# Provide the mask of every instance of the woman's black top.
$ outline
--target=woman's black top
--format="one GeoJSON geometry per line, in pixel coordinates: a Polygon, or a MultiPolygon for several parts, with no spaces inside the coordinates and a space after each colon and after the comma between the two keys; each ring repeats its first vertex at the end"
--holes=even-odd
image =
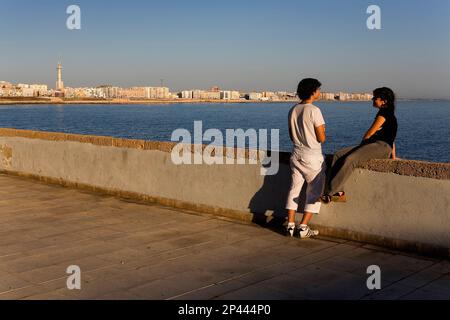
{"type": "Polygon", "coordinates": [[[363,142],[363,144],[373,143],[377,141],[383,141],[387,143],[392,147],[396,138],[398,126],[397,120],[394,111],[385,108],[381,108],[375,117],[382,116],[387,120],[383,124],[381,128],[371,137],[363,142]]]}

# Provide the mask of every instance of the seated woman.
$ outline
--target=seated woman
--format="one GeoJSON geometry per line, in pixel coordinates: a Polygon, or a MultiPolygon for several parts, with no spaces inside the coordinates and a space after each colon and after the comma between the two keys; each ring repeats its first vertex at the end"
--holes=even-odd
{"type": "Polygon", "coordinates": [[[358,163],[372,159],[386,159],[391,158],[396,160],[395,141],[398,126],[395,114],[395,94],[391,89],[384,87],[374,90],[373,95],[373,106],[379,110],[372,125],[365,135],[360,145],[346,148],[339,151],[334,155],[331,171],[328,181],[327,191],[325,195],[321,197],[323,202],[328,203],[331,201],[345,202],[346,198],[344,186],[352,171],[358,163]]]}

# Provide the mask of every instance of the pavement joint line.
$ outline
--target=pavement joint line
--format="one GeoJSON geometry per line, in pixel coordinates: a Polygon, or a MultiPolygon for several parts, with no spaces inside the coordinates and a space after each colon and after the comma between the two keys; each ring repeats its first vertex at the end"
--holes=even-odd
{"type": "MultiPolygon", "coordinates": [[[[2,292],[0,292],[0,296],[5,294],[12,293],[29,288],[31,288],[49,284],[55,282],[59,281],[63,279],[65,279],[68,277],[61,277],[42,282],[36,283],[31,283],[27,281],[30,285],[23,287],[13,289],[8,291],[2,292]]],[[[114,264],[110,265],[94,269],[84,272],[84,274],[88,274],[92,272],[95,272],[99,270],[108,268],[116,265],[118,264],[114,264]]],[[[28,296],[23,297],[23,299],[33,295],[35,294],[31,294],[28,296]]]]}
{"type": "MultiPolygon", "coordinates": [[[[427,286],[449,275],[450,274],[441,274],[440,276],[430,281],[423,285],[416,288],[415,288],[406,294],[403,295],[398,298],[399,299],[401,299],[417,291],[422,289],[427,286]]],[[[438,264],[437,262],[436,264],[438,264]]],[[[430,267],[432,267],[431,265],[430,267]]]]}
{"type": "MultiPolygon", "coordinates": [[[[173,251],[175,251],[184,250],[188,248],[193,248],[208,244],[216,242],[213,240],[211,240],[209,241],[197,244],[195,244],[191,246],[180,248],[173,251]]],[[[171,258],[167,259],[167,261],[174,261],[181,258],[191,255],[189,252],[188,254],[171,258]]]]}
{"type": "MultiPolygon", "coordinates": [[[[0,296],[6,294],[13,293],[22,290],[30,288],[42,286],[44,283],[40,283],[42,284],[31,284],[27,286],[19,288],[15,288],[15,289],[0,293],[0,296]]],[[[48,284],[58,281],[64,278],[57,278],[59,279],[55,279],[45,282],[46,283],[44,284],[48,284]]],[[[25,296],[19,299],[25,299],[36,294],[32,293],[30,294],[25,296]]],[[[53,289],[52,291],[54,291],[53,289]]]]}
{"type": "Polygon", "coordinates": [[[30,288],[35,287],[35,285],[28,285],[30,286],[20,287],[22,288],[17,288],[10,290],[2,292],[0,292],[0,296],[16,292],[20,290],[22,290],[30,288]]]}
{"type": "Polygon", "coordinates": [[[368,243],[363,243],[362,241],[362,245],[361,247],[367,250],[374,252],[379,252],[392,255],[398,255],[416,259],[431,261],[435,262],[436,261],[443,261],[442,259],[430,257],[431,256],[421,255],[417,253],[416,253],[405,251],[397,251],[393,249],[386,248],[368,243]]]}
{"type": "MultiPolygon", "coordinates": [[[[45,246],[38,249],[47,249],[45,250],[53,249],[57,249],[59,245],[59,244],[54,244],[47,246],[45,246]]],[[[73,241],[70,243],[75,244],[79,244],[77,243],[88,241],[92,239],[81,239],[79,240],[73,241]]],[[[29,249],[31,250],[21,252],[18,254],[26,254],[33,251],[33,250],[37,250],[35,249],[29,249]]],[[[30,257],[38,257],[42,255],[45,255],[45,253],[41,253],[43,254],[34,255],[30,255],[30,257]]],[[[70,249],[78,247],[77,245],[67,248],[70,249]]],[[[102,240],[101,240],[99,241],[104,241],[102,240]]],[[[23,258],[25,258],[24,256],[23,258]]]]}
{"type": "MultiPolygon", "coordinates": [[[[167,298],[164,300],[174,300],[183,296],[196,292],[201,291],[208,288],[214,287],[220,284],[221,283],[214,283],[212,284],[198,288],[191,290],[190,291],[167,298]]],[[[246,284],[244,283],[243,283],[244,285],[246,284]]]]}
{"type": "MultiPolygon", "coordinates": [[[[33,257],[38,258],[44,255],[46,255],[46,253],[42,253],[35,255],[31,255],[23,257],[20,258],[28,258],[33,257]]],[[[51,245],[49,246],[45,246],[38,249],[56,249],[53,247],[57,247],[59,245],[51,245]]],[[[69,250],[79,248],[82,246],[78,246],[74,245],[67,248],[60,248],[63,249],[67,249],[69,250]]],[[[77,241],[71,242],[73,244],[81,242],[83,242],[91,240],[92,239],[82,239],[77,241]]],[[[32,249],[30,250],[25,252],[21,252],[24,253],[31,252],[37,249],[32,249]]],[[[88,254],[86,257],[90,257],[88,254]]],[[[66,261],[62,261],[61,263],[65,262],[66,261]]],[[[100,241],[102,241],[101,239],[100,241]]],[[[106,242],[105,240],[104,242],[106,242]]],[[[39,269],[38,267],[37,269],[39,269]]]]}
{"type": "MultiPolygon", "coordinates": [[[[363,295],[359,300],[372,297],[373,296],[378,293],[382,293],[385,290],[404,280],[409,278],[436,265],[440,263],[441,261],[437,262],[435,262],[431,265],[418,270],[411,273],[406,276],[403,277],[398,280],[392,282],[382,288],[381,290],[363,295]]],[[[446,275],[442,275],[436,279],[431,281],[428,283],[424,285],[414,289],[406,294],[404,296],[408,295],[429,284],[432,282],[445,276],[446,275]]]]}
{"type": "MultiPolygon", "coordinates": [[[[96,272],[97,271],[115,266],[119,266],[118,265],[117,263],[113,263],[108,265],[96,268],[94,268],[88,271],[82,271],[82,274],[88,274],[92,272],[96,272]]],[[[43,285],[59,280],[65,279],[69,276],[67,274],[67,276],[56,278],[42,282],[32,283],[38,285],[43,285]]],[[[107,262],[106,259],[105,262],[107,262]]],[[[42,267],[45,268],[47,267],[42,267]]],[[[41,269],[43,268],[38,268],[41,269]]],[[[34,269],[37,270],[39,269],[34,269]]]]}
{"type": "MultiPolygon", "coordinates": [[[[217,240],[213,240],[209,241],[201,243],[186,247],[180,248],[173,250],[167,250],[164,252],[173,251],[179,251],[183,250],[187,248],[192,248],[198,246],[204,245],[205,244],[212,243],[217,240]]],[[[250,236],[247,238],[241,239],[229,242],[227,245],[232,245],[240,243],[240,242],[250,240],[254,238],[250,236]]],[[[189,252],[188,254],[170,259],[168,260],[175,260],[181,257],[185,257],[191,254],[189,252]]],[[[215,228],[199,232],[200,233],[206,232],[212,230],[221,228],[222,227],[219,227],[215,228]]],[[[268,248],[279,246],[278,244],[274,244],[273,246],[269,246],[268,248]]]]}
{"type": "MultiPolygon", "coordinates": [[[[170,249],[164,250],[152,256],[154,258],[168,253],[182,251],[188,248],[191,248],[196,246],[200,246],[210,242],[206,242],[206,243],[197,244],[192,246],[174,249],[170,249]]],[[[168,259],[155,264],[154,266],[156,266],[164,262],[171,261],[173,261],[177,259],[177,257],[173,257],[175,258],[170,258],[168,259]]],[[[140,266],[134,269],[137,271],[147,267],[147,265],[143,265],[145,266],[140,266]]],[[[191,254],[186,254],[188,255],[184,255],[181,257],[185,257],[191,254]]],[[[233,244],[239,242],[241,241],[239,241],[235,242],[229,244],[233,244]]],[[[211,240],[211,242],[213,242],[215,241],[211,240]]]]}
{"type": "Polygon", "coordinates": [[[61,277],[46,281],[37,283],[35,284],[39,286],[40,285],[44,285],[54,282],[65,279],[67,279],[67,276],[63,276],[65,277],[61,277]]]}
{"type": "Polygon", "coordinates": [[[14,256],[18,256],[21,254],[19,253],[12,253],[14,254],[0,255],[0,259],[5,258],[11,257],[14,256]]]}
{"type": "MultiPolygon", "coordinates": [[[[157,254],[163,254],[169,252],[175,252],[184,250],[187,248],[192,248],[198,246],[204,245],[210,243],[212,243],[216,240],[212,240],[210,241],[186,247],[176,249],[172,250],[165,250],[157,254]]],[[[227,245],[231,245],[241,243],[239,242],[250,240],[254,238],[250,236],[248,238],[236,240],[231,242],[227,243],[227,245]]],[[[168,259],[167,261],[172,261],[180,258],[181,257],[185,257],[190,255],[192,253],[188,253],[188,254],[182,256],[178,256],[173,258],[168,259]]],[[[201,233],[206,232],[212,230],[222,228],[220,227],[215,227],[217,228],[209,229],[204,231],[198,232],[201,233]]],[[[279,246],[277,245],[273,245],[272,247],[279,246]]],[[[162,242],[166,240],[161,241],[162,242]]]]}

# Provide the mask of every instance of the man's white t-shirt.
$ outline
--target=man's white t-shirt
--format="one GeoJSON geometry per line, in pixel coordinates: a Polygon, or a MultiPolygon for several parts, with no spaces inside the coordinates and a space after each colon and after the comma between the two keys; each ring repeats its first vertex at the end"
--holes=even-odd
{"type": "Polygon", "coordinates": [[[300,151],[307,154],[313,154],[322,155],[322,147],[321,143],[317,141],[317,137],[314,129],[325,124],[323,116],[320,109],[316,106],[312,104],[298,104],[291,109],[289,115],[289,129],[291,138],[294,144],[294,150],[300,151]]]}

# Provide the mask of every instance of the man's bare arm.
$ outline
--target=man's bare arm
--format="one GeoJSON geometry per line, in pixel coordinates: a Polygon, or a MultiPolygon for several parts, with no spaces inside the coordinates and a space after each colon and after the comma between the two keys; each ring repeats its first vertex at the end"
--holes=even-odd
{"type": "Polygon", "coordinates": [[[326,141],[326,130],[325,125],[320,126],[315,128],[316,137],[318,142],[323,143],[326,141]]]}

